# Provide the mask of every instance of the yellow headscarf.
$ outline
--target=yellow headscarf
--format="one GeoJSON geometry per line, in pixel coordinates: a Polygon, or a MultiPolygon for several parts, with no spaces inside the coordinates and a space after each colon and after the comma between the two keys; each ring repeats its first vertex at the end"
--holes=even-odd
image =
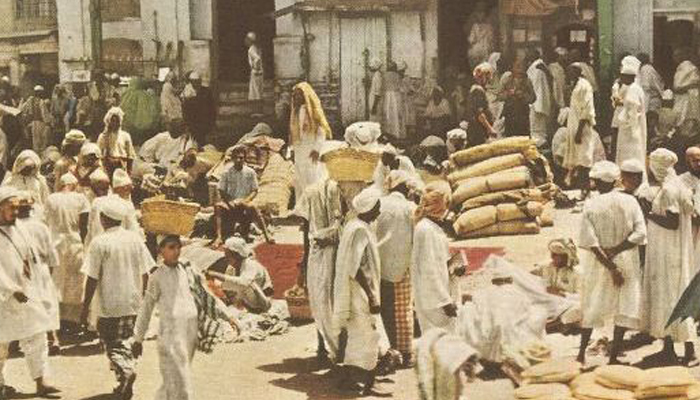
{"type": "Polygon", "coordinates": [[[422,219],[428,217],[439,219],[443,218],[448,211],[452,193],[450,186],[446,181],[435,181],[427,185],[418,207],[415,212],[415,219],[417,223],[422,219]]]}
{"type": "Polygon", "coordinates": [[[331,129],[327,121],[320,99],[310,84],[306,82],[302,82],[294,86],[292,93],[299,89],[303,94],[308,118],[307,119],[309,126],[302,130],[299,126],[298,104],[293,104],[290,119],[290,140],[292,145],[299,142],[301,138],[302,132],[317,132],[319,128],[323,131],[327,139],[332,137],[331,129]]]}

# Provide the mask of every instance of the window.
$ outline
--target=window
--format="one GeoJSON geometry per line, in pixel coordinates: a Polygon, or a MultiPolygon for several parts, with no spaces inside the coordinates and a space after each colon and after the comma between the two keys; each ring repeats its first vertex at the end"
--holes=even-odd
{"type": "Polygon", "coordinates": [[[103,22],[117,21],[129,18],[140,18],[140,0],[109,0],[107,1],[101,1],[101,17],[103,22]]]}
{"type": "Polygon", "coordinates": [[[56,18],[56,0],[16,0],[16,5],[15,14],[17,19],[51,19],[56,18]]]}

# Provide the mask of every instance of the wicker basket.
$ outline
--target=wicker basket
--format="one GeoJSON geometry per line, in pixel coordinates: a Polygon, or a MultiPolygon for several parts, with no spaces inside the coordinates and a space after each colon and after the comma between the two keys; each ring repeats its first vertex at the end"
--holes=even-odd
{"type": "Polygon", "coordinates": [[[349,148],[344,148],[329,152],[322,157],[325,163],[331,178],[337,182],[350,181],[355,181],[372,182],[374,171],[378,162],[382,158],[380,154],[349,148]]]}
{"type": "Polygon", "coordinates": [[[195,217],[201,208],[198,204],[172,201],[159,199],[150,199],[143,202],[141,206],[142,212],[142,220],[145,230],[150,233],[159,234],[172,234],[184,236],[188,235],[193,231],[195,223],[195,217]]]}
{"type": "Polygon", "coordinates": [[[305,322],[313,320],[310,307],[309,300],[307,295],[300,297],[296,295],[291,295],[292,289],[285,291],[285,298],[292,321],[305,322]]]}

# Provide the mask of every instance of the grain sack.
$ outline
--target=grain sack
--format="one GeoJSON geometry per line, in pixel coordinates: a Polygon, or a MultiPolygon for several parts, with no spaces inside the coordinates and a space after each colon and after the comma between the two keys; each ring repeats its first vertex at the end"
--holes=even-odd
{"type": "Polygon", "coordinates": [[[656,368],[645,371],[643,376],[643,380],[638,386],[635,392],[635,397],[640,400],[647,399],[671,397],[686,398],[690,398],[699,394],[697,387],[698,383],[690,373],[689,369],[684,367],[666,367],[664,368],[656,368]]]}
{"type": "Polygon", "coordinates": [[[525,219],[521,220],[518,220],[502,222],[498,222],[495,224],[488,227],[464,234],[460,234],[460,237],[465,239],[474,238],[479,238],[504,235],[520,235],[539,234],[541,230],[541,227],[537,220],[525,219]]]}
{"type": "Polygon", "coordinates": [[[527,369],[522,373],[522,377],[531,383],[567,383],[571,381],[580,374],[581,364],[575,361],[562,359],[556,359],[536,365],[527,369]]]}
{"type": "Polygon", "coordinates": [[[577,387],[577,388],[573,390],[574,398],[582,400],[632,400],[635,398],[633,392],[631,391],[607,388],[595,383],[587,383],[577,387]]]}
{"type": "Polygon", "coordinates": [[[596,377],[595,379],[597,383],[611,389],[619,389],[633,391],[641,384],[644,378],[644,371],[638,368],[628,366],[614,365],[607,365],[601,367],[596,370],[596,377]]]}
{"type": "Polygon", "coordinates": [[[554,226],[554,222],[555,204],[553,201],[549,201],[548,203],[544,204],[544,208],[541,216],[540,217],[541,227],[550,227],[554,226]]]}
{"type": "Polygon", "coordinates": [[[529,202],[525,204],[499,204],[497,207],[497,222],[504,222],[522,219],[533,219],[539,217],[543,211],[543,207],[542,203],[536,202],[529,202]]]}
{"type": "Polygon", "coordinates": [[[453,184],[463,180],[492,174],[501,171],[510,169],[516,167],[525,165],[526,159],[522,154],[518,153],[519,154],[512,154],[491,158],[470,166],[458,170],[448,175],[448,180],[453,184]]]}
{"type": "Polygon", "coordinates": [[[571,397],[571,390],[564,384],[555,383],[553,384],[536,384],[526,385],[516,389],[514,394],[517,399],[528,400],[559,399],[566,399],[571,397]]]}
{"type": "Polygon", "coordinates": [[[488,205],[494,205],[506,203],[517,203],[533,201],[544,203],[547,200],[540,189],[518,189],[512,190],[485,194],[465,201],[462,205],[462,211],[482,207],[488,205]]]}
{"type": "Polygon", "coordinates": [[[477,146],[457,152],[450,157],[451,162],[457,166],[465,166],[494,157],[504,155],[523,152],[535,143],[528,137],[512,137],[503,139],[487,144],[477,146]]]}
{"type": "Polygon", "coordinates": [[[570,382],[569,386],[573,392],[578,388],[584,385],[591,385],[596,383],[596,379],[597,375],[595,372],[588,372],[580,375],[575,378],[570,382]]]}
{"type": "Polygon", "coordinates": [[[486,194],[525,188],[529,186],[530,182],[530,176],[528,171],[517,170],[512,172],[499,172],[488,176],[473,178],[460,182],[452,197],[452,206],[456,208],[468,200],[486,194]]]}
{"type": "Polygon", "coordinates": [[[530,175],[528,171],[516,170],[516,171],[505,173],[498,173],[487,178],[487,184],[490,192],[497,192],[528,187],[530,183],[530,175]]]}
{"type": "Polygon", "coordinates": [[[459,187],[457,187],[452,196],[452,205],[457,206],[467,200],[485,194],[483,193],[488,193],[488,188],[487,177],[476,178],[470,179],[461,183],[459,187]]]}
{"type": "Polygon", "coordinates": [[[278,216],[287,212],[294,184],[294,164],[290,161],[286,160],[276,153],[272,153],[259,179],[259,184],[258,193],[251,203],[265,214],[273,216],[278,216]]]}
{"type": "Polygon", "coordinates": [[[497,222],[497,206],[486,206],[481,208],[469,210],[461,215],[454,224],[454,228],[458,235],[463,235],[492,225],[497,222]]]}

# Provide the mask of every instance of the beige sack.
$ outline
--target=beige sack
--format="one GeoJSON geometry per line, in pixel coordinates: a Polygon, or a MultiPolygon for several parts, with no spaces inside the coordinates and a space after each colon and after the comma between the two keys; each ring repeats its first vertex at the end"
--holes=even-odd
{"type": "Polygon", "coordinates": [[[525,188],[530,185],[530,175],[528,171],[517,170],[515,171],[500,172],[484,177],[472,178],[461,182],[453,194],[452,201],[453,207],[458,207],[466,201],[473,198],[486,194],[525,188]]]}
{"type": "Polygon", "coordinates": [[[674,367],[666,367],[649,369],[644,372],[644,380],[639,387],[640,389],[664,386],[689,386],[697,383],[695,378],[691,374],[688,368],[679,366],[674,367]]]}
{"type": "Polygon", "coordinates": [[[458,170],[448,175],[448,179],[450,183],[454,184],[460,181],[481,176],[489,175],[501,171],[520,166],[524,166],[526,161],[525,157],[522,154],[518,153],[491,158],[470,166],[458,170]]]}
{"type": "Polygon", "coordinates": [[[502,139],[491,143],[477,146],[454,153],[450,159],[453,164],[457,166],[466,166],[497,156],[523,152],[535,143],[530,138],[521,136],[502,139]]]}
{"type": "Polygon", "coordinates": [[[544,208],[541,202],[529,202],[523,205],[511,204],[499,204],[497,207],[497,222],[504,222],[522,219],[533,219],[539,217],[542,213],[544,208]]]}
{"type": "Polygon", "coordinates": [[[594,383],[592,384],[589,383],[578,386],[574,391],[574,397],[581,400],[633,400],[635,397],[633,392],[631,391],[615,389],[610,389],[594,383]]]}
{"type": "Polygon", "coordinates": [[[639,400],[650,399],[666,399],[692,400],[700,398],[700,388],[697,384],[692,386],[665,386],[653,388],[638,388],[635,393],[635,398],[639,400]]]}
{"type": "Polygon", "coordinates": [[[523,399],[525,400],[547,398],[567,398],[571,397],[571,391],[566,385],[554,383],[556,384],[538,384],[526,385],[516,389],[514,394],[517,399],[523,399]]]}
{"type": "Polygon", "coordinates": [[[555,206],[554,202],[551,201],[543,205],[543,211],[540,217],[541,225],[543,227],[550,227],[554,226],[554,218],[555,206]]]}
{"type": "Polygon", "coordinates": [[[478,230],[492,225],[497,222],[497,206],[486,206],[484,207],[470,210],[462,214],[457,220],[454,225],[455,231],[460,234],[464,234],[478,230]]]}
{"type": "Polygon", "coordinates": [[[555,359],[531,367],[522,372],[522,377],[533,383],[568,383],[580,374],[581,364],[573,360],[559,359],[555,359]]]}
{"type": "Polygon", "coordinates": [[[478,208],[488,205],[495,205],[507,203],[519,203],[533,201],[544,203],[547,201],[543,193],[540,189],[516,189],[512,190],[485,194],[465,201],[462,205],[462,211],[478,208]]]}
{"type": "Polygon", "coordinates": [[[479,238],[504,235],[522,235],[539,234],[541,230],[541,226],[537,220],[526,219],[522,220],[518,220],[502,222],[498,222],[495,224],[472,232],[464,233],[458,232],[455,225],[455,229],[458,236],[465,239],[474,238],[479,238]]]}
{"type": "Polygon", "coordinates": [[[593,372],[588,372],[580,375],[571,381],[569,385],[572,391],[574,391],[578,388],[584,385],[592,385],[596,383],[597,374],[593,372]]]}
{"type": "Polygon", "coordinates": [[[609,388],[616,389],[634,390],[641,384],[644,379],[644,371],[638,368],[628,366],[614,365],[608,365],[600,367],[596,371],[596,382],[609,388]]]}

